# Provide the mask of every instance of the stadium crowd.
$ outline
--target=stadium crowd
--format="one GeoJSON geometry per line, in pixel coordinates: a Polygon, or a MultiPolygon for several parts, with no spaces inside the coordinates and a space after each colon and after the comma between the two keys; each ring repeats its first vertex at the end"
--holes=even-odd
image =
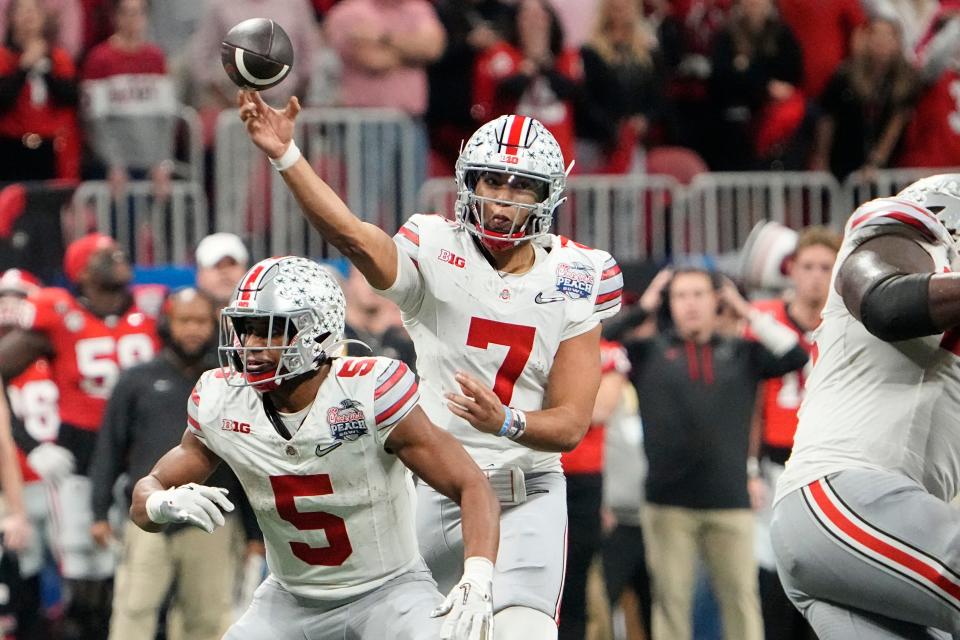
{"type": "MultiPolygon", "coordinates": [[[[213,148],[217,114],[235,106],[235,89],[220,68],[220,40],[230,26],[249,17],[271,16],[289,32],[297,57],[290,78],[263,96],[278,105],[294,94],[307,106],[386,107],[402,110],[415,122],[419,145],[417,179],[450,173],[462,143],[479,125],[503,114],[520,113],[540,119],[581,174],[683,173],[663,150],[681,147],[695,170],[827,170],[840,177],[887,167],[960,166],[960,2],[941,0],[313,0],[4,0],[0,8],[0,182],[105,179],[118,194],[133,180],[150,180],[158,197],[169,192],[183,147],[177,109],[188,104],[200,113],[205,148],[213,148]]],[[[577,449],[563,455],[570,523],[560,638],[707,638],[789,640],[814,637],[781,589],[767,538],[772,487],[790,452],[813,330],[817,325],[840,240],[830,230],[803,229],[783,265],[789,278],[776,292],[740,289],[717,273],[682,263],[625,284],[635,304],[604,324],[601,384],[589,431],[577,449]]],[[[109,236],[88,234],[67,246],[61,271],[76,299],[16,268],[0,276],[0,333],[22,332],[0,352],[0,367],[11,409],[9,430],[0,422],[0,470],[17,458],[25,483],[21,495],[7,495],[0,566],[0,639],[219,638],[249,600],[264,573],[262,536],[228,469],[210,482],[229,489],[237,509],[213,537],[192,527],[172,527],[162,536],[144,534],[124,518],[133,483],[181,439],[191,387],[201,371],[216,365],[217,316],[251,261],[242,239],[214,232],[195,247],[196,283],[171,293],[150,285],[129,285],[129,259],[109,236]],[[76,347],[86,395],[71,395],[50,363],[76,347]]],[[[347,296],[347,335],[415,368],[415,354],[396,305],[377,295],[355,268],[337,272],[347,296]]]]}

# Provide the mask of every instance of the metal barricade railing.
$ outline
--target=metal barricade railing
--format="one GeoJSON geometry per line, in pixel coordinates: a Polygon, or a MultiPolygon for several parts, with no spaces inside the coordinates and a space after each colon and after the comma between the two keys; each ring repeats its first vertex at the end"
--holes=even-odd
{"type": "MultiPolygon", "coordinates": [[[[671,251],[671,223],[683,206],[683,195],[679,183],[671,177],[658,175],[630,176],[572,176],[568,181],[566,193],[567,201],[560,207],[551,230],[592,247],[608,251],[621,260],[664,260],[671,251]]],[[[454,217],[454,203],[456,199],[456,186],[452,178],[435,178],[426,182],[420,192],[420,211],[440,214],[450,218],[454,217]]]]}
{"type": "Polygon", "coordinates": [[[178,132],[178,145],[180,149],[179,157],[174,160],[175,170],[175,175],[191,182],[204,184],[204,161],[202,131],[202,125],[197,111],[191,107],[184,105],[180,105],[177,116],[182,130],[178,132]]]}
{"type": "MultiPolygon", "coordinates": [[[[321,176],[343,199],[356,215],[392,233],[415,209],[417,188],[416,179],[419,144],[416,127],[411,119],[399,111],[384,109],[324,109],[305,109],[297,119],[296,139],[304,154],[321,176]]],[[[236,114],[233,110],[220,114],[217,124],[217,139],[215,163],[216,229],[235,232],[248,240],[254,258],[282,254],[326,256],[329,250],[304,219],[296,202],[263,154],[254,148],[236,114]]]]}
{"type": "Polygon", "coordinates": [[[875,198],[893,196],[911,183],[925,177],[942,173],[960,173],[960,167],[951,168],[925,168],[891,169],[877,170],[867,174],[860,172],[853,173],[845,179],[842,186],[846,209],[840,221],[844,223],[851,213],[861,204],[875,198]]]}
{"type": "Polygon", "coordinates": [[[149,181],[131,181],[123,194],[114,195],[108,182],[101,181],[82,182],[73,194],[72,205],[76,233],[67,233],[68,237],[86,230],[88,215],[92,217],[98,230],[113,236],[138,264],[188,264],[193,262],[193,250],[201,238],[207,233],[209,222],[206,197],[201,183],[185,181],[173,181],[168,195],[162,197],[155,195],[153,182],[149,181]]]}
{"type": "Polygon", "coordinates": [[[823,224],[839,228],[843,220],[838,221],[836,212],[844,203],[839,184],[830,174],[818,172],[734,172],[728,173],[707,173],[696,176],[688,189],[686,219],[674,231],[674,235],[683,234],[687,254],[717,254],[733,251],[740,247],[755,224],[762,220],[775,220],[793,228],[814,224],[823,224]]]}

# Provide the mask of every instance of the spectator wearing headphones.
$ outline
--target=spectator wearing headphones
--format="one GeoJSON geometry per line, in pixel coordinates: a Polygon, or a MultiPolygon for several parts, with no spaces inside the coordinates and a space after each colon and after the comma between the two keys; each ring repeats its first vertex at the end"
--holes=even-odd
{"type": "Polygon", "coordinates": [[[720,606],[726,640],[759,640],[763,638],[756,563],[753,554],[753,520],[747,488],[747,450],[758,382],[802,368],[808,359],[795,333],[773,317],[753,309],[730,282],[704,269],[685,268],[658,276],[641,299],[641,311],[633,315],[636,324],[659,309],[663,311],[660,333],[651,338],[625,340],[631,367],[630,378],[637,391],[644,428],[644,447],[649,463],[643,529],[653,589],[652,635],[656,638],[690,640],[695,573],[699,556],[706,561],[720,606]],[[749,323],[756,342],[719,331],[721,304],[749,323]]]}
{"type": "MultiPolygon", "coordinates": [[[[113,487],[122,472],[135,479],[147,475],[161,455],[178,444],[187,423],[187,405],[193,387],[202,372],[214,364],[213,347],[216,341],[216,305],[209,296],[191,287],[174,291],[164,303],[158,327],[163,345],[155,359],[122,372],[108,404],[99,434],[92,467],[94,523],[90,534],[104,548],[114,543],[113,529],[108,519],[113,487]]],[[[211,535],[192,527],[169,527],[164,535],[149,535],[132,525],[124,530],[122,559],[116,572],[110,639],[154,638],[161,608],[173,583],[177,583],[173,604],[182,614],[182,637],[198,640],[219,639],[231,622],[232,600],[237,569],[240,528],[237,517],[227,516],[227,524],[211,535]]],[[[219,469],[207,484],[227,487],[232,501],[244,496],[235,477],[225,469],[219,469]]],[[[128,500],[133,485],[125,487],[128,500]]]]}

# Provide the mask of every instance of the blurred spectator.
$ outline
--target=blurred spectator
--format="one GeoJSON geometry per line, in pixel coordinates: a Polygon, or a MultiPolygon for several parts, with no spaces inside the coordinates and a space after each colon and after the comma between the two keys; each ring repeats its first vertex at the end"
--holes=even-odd
{"type": "Polygon", "coordinates": [[[417,141],[415,180],[418,186],[426,177],[427,134],[423,118],[427,110],[429,96],[427,70],[428,65],[439,59],[446,45],[446,35],[433,7],[427,0],[343,0],[331,9],[324,24],[324,32],[330,44],[340,55],[343,65],[340,88],[342,105],[349,107],[388,107],[398,109],[414,118],[417,141]]]}
{"type": "MultiPolygon", "coordinates": [[[[760,573],[759,584],[766,637],[787,640],[813,640],[815,636],[804,618],[788,599],[779,580],[769,534],[774,488],[792,449],[797,423],[797,413],[805,392],[805,381],[812,363],[808,362],[804,368],[762,383],[757,425],[752,438],[748,471],[748,484],[752,505],[757,513],[756,546],[760,573]]],[[[813,332],[820,323],[822,310],[828,296],[833,267],[842,241],[838,234],[823,227],[808,227],[800,233],[793,255],[784,263],[792,286],[781,298],[754,302],[754,307],[773,316],[782,324],[797,334],[801,347],[809,354],[813,348],[813,332]]]]}
{"type": "Polygon", "coordinates": [[[198,244],[195,253],[197,269],[196,282],[199,289],[214,300],[219,310],[228,304],[236,287],[248,267],[249,254],[241,239],[232,233],[219,232],[204,237],[198,244]]]}
{"type": "MultiPolygon", "coordinates": [[[[375,293],[372,288],[357,268],[351,265],[349,276],[343,288],[347,300],[344,337],[361,341],[369,346],[371,352],[402,361],[415,371],[416,359],[416,352],[412,341],[403,327],[399,309],[394,303],[375,293]]],[[[367,350],[361,347],[348,345],[348,350],[351,355],[359,355],[367,350]]]]}
{"type": "Polygon", "coordinates": [[[204,0],[206,6],[194,32],[190,47],[191,78],[195,86],[195,105],[200,109],[204,127],[204,139],[208,146],[212,143],[217,114],[223,109],[236,107],[237,88],[224,72],[220,62],[221,43],[228,30],[245,19],[269,17],[282,26],[291,39],[295,58],[290,74],[283,82],[263,93],[264,98],[273,104],[285,104],[291,95],[304,96],[311,73],[311,62],[320,45],[318,27],[313,10],[307,0],[204,0]]]}
{"type": "MultiPolygon", "coordinates": [[[[591,31],[593,27],[593,21],[597,11],[598,0],[548,0],[551,6],[557,15],[564,34],[564,47],[572,49],[579,49],[586,44],[591,36],[591,31]]],[[[638,0],[634,2],[639,10],[639,3],[643,0],[638,0]]]]}
{"type": "Polygon", "coordinates": [[[157,194],[164,195],[169,192],[172,173],[175,118],[177,107],[171,79],[167,76],[164,52],[157,46],[146,41],[147,25],[147,0],[117,0],[113,16],[116,32],[106,41],[94,47],[87,56],[81,72],[81,86],[84,96],[84,118],[88,126],[86,133],[99,161],[107,168],[107,176],[116,193],[122,193],[129,178],[140,179],[150,176],[157,194]]]}
{"type": "Polygon", "coordinates": [[[575,525],[568,527],[566,572],[563,590],[563,612],[558,625],[558,640],[581,640],[586,637],[587,621],[587,578],[590,567],[601,546],[601,510],[603,499],[604,440],[605,425],[620,403],[627,380],[626,375],[629,371],[629,363],[623,348],[619,344],[603,341],[601,345],[601,378],[589,429],[575,449],[561,455],[561,462],[566,479],[568,520],[575,525]]]}
{"type": "Polygon", "coordinates": [[[715,35],[724,25],[734,0],[674,0],[669,3],[669,10],[661,9],[662,17],[658,34],[667,72],[667,92],[670,102],[669,113],[672,117],[670,138],[673,144],[696,150],[702,156],[706,155],[710,142],[713,138],[713,120],[708,95],[708,81],[711,74],[710,54],[715,35]]]}
{"type": "MultiPolygon", "coordinates": [[[[112,487],[122,472],[135,479],[147,475],[160,457],[178,444],[188,419],[187,407],[192,390],[201,373],[215,365],[216,313],[215,303],[195,289],[189,288],[170,294],[161,317],[163,348],[152,361],[127,369],[120,375],[106,408],[91,469],[94,519],[90,533],[102,548],[117,544],[107,515],[112,502],[112,487]]],[[[124,528],[122,558],[117,568],[113,613],[110,623],[110,639],[155,638],[158,615],[174,583],[174,604],[183,614],[183,637],[192,640],[218,640],[231,623],[232,602],[238,567],[236,544],[239,534],[240,510],[225,515],[226,525],[209,534],[191,526],[168,526],[162,535],[147,535],[130,521],[124,528]]],[[[223,466],[205,484],[228,488],[232,501],[243,500],[243,492],[233,474],[223,466]]],[[[132,482],[124,488],[129,501],[132,482]]]]}
{"type": "Polygon", "coordinates": [[[858,170],[867,172],[888,166],[908,120],[916,97],[918,86],[917,75],[903,55],[900,33],[896,24],[887,20],[874,18],[867,26],[862,45],[834,74],[821,99],[823,114],[817,124],[816,148],[812,164],[814,169],[828,169],[841,179],[858,170]]]}
{"type": "Polygon", "coordinates": [[[580,78],[580,60],[578,51],[564,48],[562,28],[553,10],[545,0],[522,0],[518,3],[515,21],[511,24],[505,41],[494,45],[478,58],[476,63],[473,114],[478,122],[485,122],[501,115],[515,113],[536,118],[554,135],[561,148],[566,164],[574,158],[574,105],[580,78]]]}
{"type": "Polygon", "coordinates": [[[813,3],[808,0],[777,0],[783,21],[787,24],[800,44],[803,58],[803,79],[801,88],[806,97],[814,100],[818,98],[841,62],[850,55],[852,39],[856,30],[865,23],[866,19],[859,0],[819,0],[813,3]]]}
{"type": "Polygon", "coordinates": [[[583,69],[582,103],[578,104],[576,123],[578,143],[576,159],[583,173],[628,173],[635,165],[635,147],[645,139],[652,125],[656,122],[663,107],[663,78],[655,37],[641,15],[636,0],[599,0],[592,37],[581,50],[583,69]]]}
{"type": "Polygon", "coordinates": [[[0,51],[0,181],[36,180],[79,177],[79,146],[76,119],[77,94],[76,73],[70,54],[52,43],[51,23],[38,0],[12,0],[8,7],[8,24],[3,47],[0,51]]]}
{"type": "Polygon", "coordinates": [[[870,16],[885,19],[896,22],[900,27],[904,53],[908,60],[913,61],[917,46],[927,31],[931,22],[937,14],[941,4],[939,0],[863,0],[864,7],[870,16]]]}
{"type": "Polygon", "coordinates": [[[772,0],[739,0],[725,28],[717,35],[712,57],[711,95],[719,125],[716,135],[717,148],[709,161],[712,168],[723,170],[756,170],[776,159],[781,168],[801,169],[806,163],[806,153],[796,151],[794,144],[806,110],[803,95],[798,90],[802,75],[802,58],[799,46],[791,31],[780,19],[772,0]]]}
{"type": "Polygon", "coordinates": [[[476,127],[471,111],[474,67],[477,55],[502,40],[513,15],[512,7],[500,0],[439,0],[436,5],[437,14],[447,34],[447,45],[442,56],[429,67],[429,104],[427,116],[432,150],[438,153],[446,171],[450,172],[459,154],[460,144],[469,137],[476,127]]]}
{"type": "MultiPolygon", "coordinates": [[[[84,45],[84,27],[86,20],[84,3],[89,0],[40,0],[40,6],[48,18],[51,37],[51,45],[65,50],[73,60],[78,60],[86,49],[84,45]]],[[[9,11],[13,0],[0,0],[0,33],[6,33],[9,25],[9,11]]]]}
{"type": "Polygon", "coordinates": [[[951,167],[960,165],[960,59],[960,5],[944,10],[934,22],[933,27],[919,54],[922,66],[921,73],[925,84],[904,135],[902,153],[898,165],[908,167],[951,167]]]}
{"type": "Polygon", "coordinates": [[[750,425],[759,379],[779,376],[802,367],[808,359],[793,332],[770,316],[753,310],[729,281],[723,284],[717,275],[695,267],[677,270],[667,279],[659,275],[641,299],[641,309],[651,315],[660,306],[666,310],[673,328],[653,338],[624,341],[631,364],[631,378],[639,396],[644,428],[644,445],[649,465],[646,487],[644,534],[653,588],[653,637],[674,640],[691,640],[691,607],[697,561],[701,556],[707,564],[722,613],[724,633],[726,640],[758,640],[763,637],[753,545],[753,522],[747,489],[747,453],[750,425]],[[718,334],[719,307],[723,304],[748,321],[759,342],[718,334]]]}
{"type": "Polygon", "coordinates": [[[603,511],[604,537],[602,555],[604,580],[611,610],[619,608],[623,615],[625,630],[625,640],[646,640],[650,638],[651,604],[650,582],[645,556],[642,525],[642,511],[645,500],[643,490],[647,466],[642,447],[642,425],[638,410],[638,402],[635,389],[626,384],[620,402],[608,421],[605,430],[603,481],[603,511]]]}

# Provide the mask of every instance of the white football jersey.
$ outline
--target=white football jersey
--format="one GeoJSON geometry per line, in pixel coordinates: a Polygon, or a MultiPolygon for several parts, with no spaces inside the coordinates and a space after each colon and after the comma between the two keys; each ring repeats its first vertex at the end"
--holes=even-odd
{"type": "Polygon", "coordinates": [[[777,499],[827,474],[854,467],[901,472],[924,486],[932,494],[946,501],[957,495],[960,478],[960,431],[956,422],[960,416],[960,332],[952,330],[942,334],[889,343],[874,336],[850,314],[833,284],[839,268],[854,249],[868,240],[882,234],[904,234],[917,242],[933,259],[937,273],[955,270],[958,256],[951,235],[932,213],[907,201],[889,198],[868,202],[854,212],[847,224],[844,241],[837,259],[821,325],[814,333],[814,364],[799,413],[799,422],[792,454],[778,483],[777,499]]]}
{"type": "Polygon", "coordinates": [[[619,266],[608,253],[580,245],[560,236],[548,235],[534,241],[538,256],[532,270],[520,275],[502,274],[490,265],[469,234],[454,222],[435,215],[413,215],[394,237],[400,252],[397,281],[383,293],[398,304],[417,351],[417,370],[423,391],[422,406],[432,421],[455,435],[481,467],[519,465],[526,471],[561,470],[559,454],[535,451],[506,438],[480,432],[447,409],[444,392],[462,392],[454,377],[457,371],[467,372],[494,390],[503,403],[528,412],[543,409],[545,388],[559,343],[588,331],[619,310],[623,282],[619,266]]]}
{"type": "Polygon", "coordinates": [[[301,597],[325,600],[351,598],[371,590],[405,571],[419,560],[415,529],[412,479],[398,458],[384,450],[384,442],[392,430],[419,402],[416,375],[402,362],[379,357],[336,359],[302,424],[289,441],[281,436],[265,412],[260,394],[249,387],[229,387],[220,368],[203,373],[188,403],[188,429],[233,469],[240,481],[263,532],[269,569],[287,590],[301,597]]]}

